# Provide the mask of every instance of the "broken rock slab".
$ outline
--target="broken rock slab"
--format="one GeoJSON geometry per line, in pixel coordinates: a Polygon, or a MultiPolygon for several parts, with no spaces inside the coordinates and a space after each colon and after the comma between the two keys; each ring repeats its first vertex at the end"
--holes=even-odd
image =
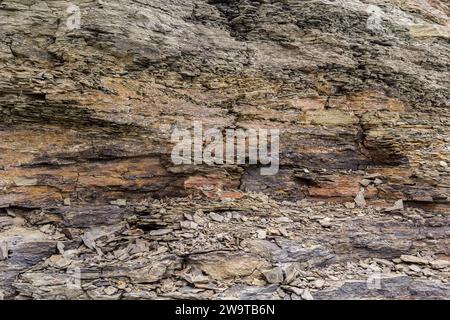
{"type": "Polygon", "coordinates": [[[403,261],[407,263],[415,264],[428,265],[429,263],[429,261],[428,260],[424,258],[411,255],[401,255],[400,258],[403,261]]]}
{"type": "Polygon", "coordinates": [[[359,191],[357,195],[354,200],[354,201],[358,207],[365,207],[366,205],[366,201],[364,195],[364,191],[362,190],[360,191],[359,191]]]}
{"type": "Polygon", "coordinates": [[[403,201],[402,199],[398,200],[397,200],[392,207],[389,207],[384,210],[388,212],[394,211],[403,210],[404,210],[404,206],[403,201]]]}
{"type": "Polygon", "coordinates": [[[0,242],[0,261],[8,259],[8,243],[4,241],[0,242]]]}
{"type": "Polygon", "coordinates": [[[283,282],[284,281],[283,270],[281,267],[277,267],[270,270],[262,272],[264,276],[268,283],[274,284],[278,284],[283,282]]]}

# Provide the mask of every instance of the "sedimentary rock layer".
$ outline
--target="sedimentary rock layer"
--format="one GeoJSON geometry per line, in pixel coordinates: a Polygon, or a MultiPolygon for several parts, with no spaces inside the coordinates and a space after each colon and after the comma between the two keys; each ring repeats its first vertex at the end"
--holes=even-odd
{"type": "MultiPolygon", "coordinates": [[[[207,292],[208,297],[244,292],[244,298],[276,292],[279,298],[310,295],[281,287],[290,284],[283,278],[282,285],[268,286],[263,273],[273,267],[278,280],[289,262],[306,272],[302,263],[348,263],[379,263],[369,259],[400,259],[400,255],[426,255],[428,270],[433,260],[448,260],[448,224],[450,188],[450,109],[450,6],[445,0],[263,0],[166,0],[68,1],[0,0],[0,168],[0,250],[1,290],[6,297],[71,297],[73,293],[60,291],[58,279],[52,268],[66,269],[71,263],[87,269],[89,287],[73,295],[95,297],[96,288],[108,288],[112,296],[126,297],[125,289],[105,283],[113,278],[144,286],[150,298],[173,291],[169,296],[207,292]],[[265,194],[278,201],[319,201],[321,216],[333,218],[335,208],[347,208],[349,202],[370,206],[356,216],[330,228],[335,232],[315,233],[313,217],[306,217],[303,227],[311,230],[292,238],[282,233],[257,245],[281,251],[275,260],[241,249],[241,240],[256,241],[242,229],[239,242],[231,251],[220,246],[207,254],[176,249],[191,237],[173,231],[183,227],[178,219],[156,211],[153,200],[200,195],[215,205],[234,198],[239,205],[248,194],[265,194]],[[258,165],[173,165],[170,155],[174,144],[170,138],[174,127],[190,127],[195,119],[208,128],[280,128],[280,172],[273,176],[260,176],[258,165]],[[92,227],[121,228],[108,231],[113,240],[103,256],[90,241],[79,238],[92,227]],[[196,269],[193,276],[216,278],[221,289],[211,289],[207,279],[200,289],[178,272],[186,266],[196,269]],[[130,245],[146,248],[136,265],[114,254],[130,245]],[[405,210],[418,213],[417,220],[399,222],[388,213],[400,211],[399,200],[405,210]],[[149,216],[130,225],[136,210],[125,206],[145,202],[149,216]],[[101,261],[105,258],[113,264],[93,270],[85,251],[101,261]],[[72,25],[72,5],[80,11],[80,28],[72,25]],[[301,244],[309,241],[322,247],[302,252],[301,244]],[[58,241],[63,243],[69,256],[55,255],[58,241]],[[251,279],[224,285],[221,278],[251,279]],[[171,229],[167,235],[152,236],[152,230],[171,229]],[[235,289],[241,284],[252,286],[246,291],[235,289]],[[74,263],[71,251],[83,257],[74,263]],[[182,281],[187,291],[178,290],[178,281],[182,281]],[[150,255],[158,257],[152,265],[150,255]],[[222,268],[223,262],[235,265],[222,268]]],[[[313,296],[327,298],[334,295],[348,299],[350,291],[361,297],[448,297],[448,269],[419,273],[425,278],[419,281],[407,274],[416,272],[400,266],[400,277],[386,281],[393,290],[375,294],[354,283],[313,296]]],[[[210,227],[191,233],[209,239],[210,227]]],[[[258,213],[249,209],[244,211],[252,217],[258,213]]],[[[359,279],[355,270],[349,279],[359,279]]]]}

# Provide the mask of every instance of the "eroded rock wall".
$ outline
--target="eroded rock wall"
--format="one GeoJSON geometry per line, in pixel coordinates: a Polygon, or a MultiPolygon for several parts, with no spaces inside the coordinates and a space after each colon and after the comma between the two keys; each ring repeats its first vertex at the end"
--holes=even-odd
{"type": "MultiPolygon", "coordinates": [[[[17,275],[58,253],[55,243],[63,242],[72,249],[87,247],[80,237],[91,228],[123,223],[141,209],[137,204],[152,198],[166,198],[200,194],[215,203],[234,200],[238,205],[251,193],[263,193],[278,201],[288,200],[295,204],[298,200],[324,201],[320,208],[330,205],[352,212],[350,204],[359,193],[370,208],[364,209],[361,223],[370,229],[379,227],[369,216],[378,207],[382,226],[387,224],[393,240],[406,237],[405,247],[398,248],[402,241],[389,242],[379,255],[367,249],[378,245],[380,235],[339,251],[332,245],[319,253],[336,255],[336,260],[377,258],[398,259],[401,254],[420,254],[420,250],[428,251],[429,263],[437,259],[448,259],[448,234],[450,155],[449,143],[450,47],[449,3],[443,0],[380,0],[242,1],[170,0],[66,1],[2,0],[0,4],[0,189],[2,261],[2,290],[6,296],[32,296],[36,289],[17,275]],[[205,166],[174,166],[169,157],[173,146],[169,136],[175,126],[190,126],[193,120],[201,120],[206,127],[227,128],[280,128],[280,172],[274,176],[261,176],[256,165],[205,166]],[[380,214],[400,199],[405,207],[423,216],[423,225],[390,224],[389,213],[380,214]],[[78,6],[81,14],[80,28],[70,29],[70,4],[78,6]]],[[[130,227],[134,232],[167,229],[164,212],[155,216],[152,200],[144,206],[151,216],[148,227],[130,227]]],[[[343,233],[328,233],[319,239],[339,242],[359,238],[359,223],[343,233]]],[[[175,270],[183,270],[187,257],[169,246],[169,256],[161,260],[163,265],[176,264],[175,270]]],[[[256,259],[258,266],[242,266],[264,271],[287,261],[256,259]]],[[[213,261],[241,255],[240,243],[236,243],[231,254],[225,251],[213,261]]],[[[211,277],[218,266],[204,267],[202,254],[195,264],[211,277]]],[[[155,280],[173,279],[154,265],[155,280]]],[[[265,289],[264,276],[247,282],[265,289]]],[[[137,239],[121,236],[117,249],[125,242],[135,243],[137,239]]],[[[278,233],[270,241],[280,237],[292,241],[288,234],[278,233]]],[[[196,232],[207,237],[209,226],[196,232]]],[[[444,296],[449,293],[443,289],[431,296],[444,296]]],[[[409,278],[402,284],[410,288],[409,278]]]]}

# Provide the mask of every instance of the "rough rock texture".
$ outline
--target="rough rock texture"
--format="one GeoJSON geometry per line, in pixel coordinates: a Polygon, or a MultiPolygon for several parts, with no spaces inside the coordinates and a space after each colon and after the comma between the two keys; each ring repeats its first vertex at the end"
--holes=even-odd
{"type": "Polygon", "coordinates": [[[45,299],[77,298],[126,299],[153,298],[207,299],[211,298],[270,299],[383,299],[387,298],[408,299],[425,299],[448,298],[450,294],[450,267],[448,235],[448,216],[428,212],[415,208],[390,212],[368,208],[349,208],[350,204],[340,205],[314,203],[304,200],[296,202],[278,202],[262,194],[250,193],[238,200],[212,201],[200,197],[145,201],[121,207],[112,205],[94,206],[74,206],[62,209],[39,211],[9,210],[9,216],[2,216],[0,242],[8,242],[9,252],[8,259],[0,263],[1,272],[0,287],[5,297],[45,299]]]}
{"type": "Polygon", "coordinates": [[[446,0],[229,0],[164,0],[71,1],[0,0],[0,298],[157,298],[318,298],[449,298],[450,130],[450,6],[446,0]],[[274,176],[261,176],[255,165],[199,166],[174,166],[170,159],[170,134],[174,126],[190,126],[193,120],[202,120],[205,126],[221,128],[280,128],[280,172],[274,176]],[[69,4],[80,6],[81,29],[68,30],[69,4]],[[72,268],[81,268],[81,288],[66,285],[72,268]],[[366,283],[372,274],[383,274],[376,290],[366,283]]]}

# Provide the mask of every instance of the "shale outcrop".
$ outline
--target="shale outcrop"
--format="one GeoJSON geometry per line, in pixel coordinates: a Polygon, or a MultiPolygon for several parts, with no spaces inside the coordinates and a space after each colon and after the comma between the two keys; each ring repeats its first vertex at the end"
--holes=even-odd
{"type": "Polygon", "coordinates": [[[450,170],[450,4],[445,0],[152,0],[80,1],[0,0],[0,296],[8,299],[41,298],[163,298],[320,299],[449,298],[450,170]],[[174,165],[171,159],[173,130],[177,127],[191,128],[193,121],[201,121],[206,128],[230,129],[275,128],[280,130],[280,169],[275,176],[260,176],[260,165],[174,165]]]}

